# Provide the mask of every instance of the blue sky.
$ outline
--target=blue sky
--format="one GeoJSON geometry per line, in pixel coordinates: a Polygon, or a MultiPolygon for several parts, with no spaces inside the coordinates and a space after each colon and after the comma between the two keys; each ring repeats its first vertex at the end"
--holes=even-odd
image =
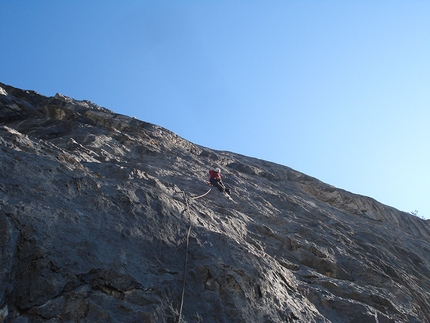
{"type": "Polygon", "coordinates": [[[162,126],[193,142],[210,148],[231,151],[285,165],[335,186],[372,198],[406,212],[417,210],[420,217],[430,218],[430,2],[425,0],[331,1],[132,1],[128,0],[108,1],[0,0],[0,82],[52,96],[58,92],[77,99],[86,99],[117,112],[162,126]]]}

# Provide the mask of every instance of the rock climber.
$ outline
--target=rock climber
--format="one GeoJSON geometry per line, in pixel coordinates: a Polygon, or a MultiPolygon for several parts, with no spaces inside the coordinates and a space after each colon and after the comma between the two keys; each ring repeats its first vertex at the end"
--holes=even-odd
{"type": "Polygon", "coordinates": [[[210,178],[209,177],[210,184],[217,188],[218,188],[219,191],[227,193],[229,196],[230,194],[230,189],[227,189],[222,181],[221,176],[221,171],[218,167],[214,169],[216,170],[209,170],[209,174],[210,178]]]}

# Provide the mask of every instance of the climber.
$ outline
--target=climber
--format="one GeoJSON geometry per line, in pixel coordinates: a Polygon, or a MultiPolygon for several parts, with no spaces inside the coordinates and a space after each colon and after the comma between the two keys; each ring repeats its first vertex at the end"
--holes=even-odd
{"type": "Polygon", "coordinates": [[[209,177],[210,184],[218,188],[219,191],[227,193],[229,195],[231,194],[230,189],[225,188],[225,186],[222,181],[221,176],[221,172],[220,168],[215,168],[215,170],[209,170],[210,178],[209,177]]]}

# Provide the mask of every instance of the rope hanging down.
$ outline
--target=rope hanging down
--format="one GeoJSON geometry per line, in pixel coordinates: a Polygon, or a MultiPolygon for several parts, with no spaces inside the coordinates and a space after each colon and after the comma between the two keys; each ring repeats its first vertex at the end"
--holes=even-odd
{"type": "Polygon", "coordinates": [[[207,192],[199,196],[193,197],[191,197],[191,201],[192,200],[198,199],[207,195],[211,190],[211,187],[207,192]]]}
{"type": "Polygon", "coordinates": [[[183,191],[184,196],[185,204],[184,214],[188,212],[189,226],[187,231],[186,240],[186,249],[184,265],[183,276],[182,289],[180,307],[178,319],[178,323],[181,323],[182,319],[182,314],[184,298],[185,291],[186,277],[187,267],[188,263],[189,241],[190,234],[192,226],[192,224],[189,209],[189,199],[194,200],[201,198],[207,195],[211,190],[210,188],[207,192],[199,196],[193,197],[188,198],[186,193],[187,192],[183,191]]]}

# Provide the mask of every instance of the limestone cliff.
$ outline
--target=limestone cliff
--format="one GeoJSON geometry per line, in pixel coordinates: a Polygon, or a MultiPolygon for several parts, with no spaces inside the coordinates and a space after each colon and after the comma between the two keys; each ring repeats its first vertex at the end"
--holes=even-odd
{"type": "Polygon", "coordinates": [[[369,197],[359,196],[326,184],[287,167],[225,151],[216,151],[196,145],[161,127],[118,114],[87,101],[79,101],[57,94],[54,98],[0,84],[0,260],[0,322],[205,322],[430,322],[430,222],[382,204],[369,197]],[[207,170],[216,166],[221,167],[226,185],[232,189],[233,202],[214,189],[201,198],[193,199],[208,191],[207,170]]]}

